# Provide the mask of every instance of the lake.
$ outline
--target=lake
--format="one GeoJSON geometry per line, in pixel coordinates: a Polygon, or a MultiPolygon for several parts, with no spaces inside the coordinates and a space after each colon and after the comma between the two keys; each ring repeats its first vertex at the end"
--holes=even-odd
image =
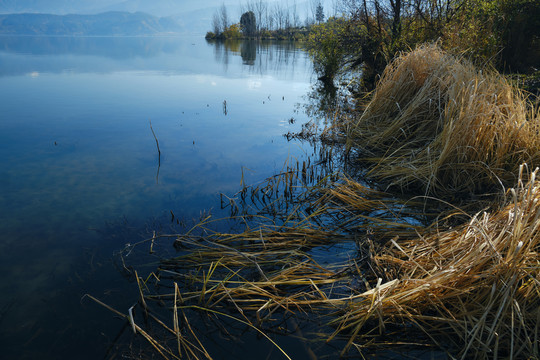
{"type": "Polygon", "coordinates": [[[168,226],[173,218],[185,222],[196,221],[204,212],[226,217],[228,209],[220,209],[220,193],[233,194],[240,189],[240,182],[256,183],[279,171],[288,158],[304,159],[310,154],[309,145],[287,140],[283,134],[299,130],[308,119],[301,106],[310,88],[313,75],[311,62],[306,52],[289,43],[207,43],[203,38],[126,38],[0,37],[0,206],[0,267],[0,339],[3,359],[94,359],[106,357],[108,347],[122,330],[125,323],[83,295],[91,294],[125,313],[137,298],[137,288],[123,276],[113,255],[124,247],[168,226]]]}

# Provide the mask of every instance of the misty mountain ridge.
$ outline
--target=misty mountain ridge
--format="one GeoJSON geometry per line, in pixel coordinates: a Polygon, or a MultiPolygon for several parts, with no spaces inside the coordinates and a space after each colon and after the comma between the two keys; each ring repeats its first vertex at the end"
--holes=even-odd
{"type": "Polygon", "coordinates": [[[153,35],[179,33],[183,30],[174,18],[158,17],[140,12],[133,13],[113,11],[94,15],[58,15],[33,13],[0,15],[0,35],[31,35],[84,36],[124,36],[153,35]]]}
{"type": "Polygon", "coordinates": [[[175,15],[205,8],[217,8],[222,4],[223,0],[209,0],[205,1],[193,0],[154,0],[150,1],[146,0],[49,0],[45,1],[41,0],[0,0],[0,14],[25,13],[42,13],[59,15],[78,14],[95,14],[113,11],[132,12],[144,12],[159,17],[175,15]]]}
{"type": "MultiPolygon", "coordinates": [[[[167,25],[166,29],[161,29],[157,32],[170,32],[203,36],[209,30],[213,13],[222,4],[222,0],[211,0],[202,2],[198,0],[68,0],[0,0],[0,17],[5,18],[2,14],[7,15],[22,14],[26,15],[33,14],[62,15],[95,15],[112,12],[146,13],[158,17],[165,18],[176,23],[174,27],[167,25]]],[[[0,23],[0,34],[45,34],[43,27],[36,24],[27,24],[26,29],[20,18],[11,19],[18,22],[17,26],[12,25],[8,28],[0,23]]],[[[47,33],[56,33],[64,35],[74,35],[66,31],[71,27],[78,28],[72,24],[63,30],[63,26],[59,24],[55,30],[51,28],[47,29],[47,33]]],[[[131,34],[127,29],[116,35],[135,35],[140,34],[141,30],[131,34]]],[[[66,18],[62,19],[68,22],[74,21],[78,18],[73,16],[70,21],[66,18]]],[[[75,35],[88,35],[89,31],[87,31],[75,35]]],[[[152,34],[156,31],[146,31],[145,34],[152,34]]],[[[35,22],[37,18],[32,19],[25,17],[35,22]]],[[[161,23],[167,21],[161,19],[161,23]]]]}
{"type": "MultiPolygon", "coordinates": [[[[0,17],[4,23],[0,22],[0,34],[51,35],[75,35],[86,36],[95,34],[110,35],[148,35],[166,33],[172,33],[202,36],[211,29],[212,16],[224,3],[227,7],[229,18],[232,23],[238,22],[245,8],[239,4],[237,0],[209,0],[205,1],[193,0],[93,0],[0,0],[0,17]],[[111,12],[118,13],[145,13],[158,19],[150,18],[137,25],[137,16],[117,15],[120,21],[128,26],[124,29],[102,20],[91,18],[83,20],[78,15],[95,16],[100,16],[105,13],[108,18],[111,12]],[[40,20],[51,21],[47,24],[36,23],[40,19],[30,17],[30,13],[48,15],[40,20]],[[6,20],[5,15],[26,15],[22,18],[12,18],[6,20]],[[70,16],[62,19],[51,17],[55,15],[70,16]],[[131,21],[127,21],[127,17],[131,17],[131,21]],[[77,20],[84,23],[76,24],[77,20]]],[[[274,5],[278,3],[285,3],[290,7],[295,4],[301,21],[305,19],[309,12],[310,2],[306,0],[289,1],[281,0],[267,0],[268,9],[272,10],[274,5]]],[[[325,9],[330,9],[329,4],[332,0],[322,0],[325,5],[325,9]]]]}

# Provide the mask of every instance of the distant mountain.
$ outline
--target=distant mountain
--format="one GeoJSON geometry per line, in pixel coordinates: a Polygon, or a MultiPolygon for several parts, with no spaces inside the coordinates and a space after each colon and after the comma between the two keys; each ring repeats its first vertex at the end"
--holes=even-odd
{"type": "MultiPolygon", "coordinates": [[[[154,16],[172,19],[182,28],[176,31],[186,34],[203,36],[211,27],[212,16],[224,3],[227,7],[229,18],[232,22],[239,22],[241,14],[246,8],[239,5],[245,1],[230,0],[106,0],[0,0],[0,14],[38,13],[43,14],[65,15],[76,14],[90,15],[113,11],[128,12],[143,12],[154,16]]],[[[301,21],[305,19],[310,11],[312,0],[265,0],[269,12],[274,11],[276,4],[282,4],[290,7],[295,4],[301,21]]],[[[332,5],[337,0],[321,0],[326,11],[331,11],[332,5]]],[[[0,28],[0,34],[7,33],[5,29],[0,28]]]]}
{"type": "MultiPolygon", "coordinates": [[[[180,25],[179,33],[203,36],[210,29],[212,16],[218,7],[225,2],[233,19],[240,16],[236,10],[238,6],[237,0],[150,0],[43,0],[0,0],[0,14],[26,14],[31,13],[57,15],[68,15],[77,14],[90,15],[113,11],[130,12],[142,12],[159,17],[164,17],[172,19],[180,25]]],[[[0,34],[5,34],[8,30],[0,28],[0,34]]]]}
{"type": "Polygon", "coordinates": [[[62,15],[40,14],[16,14],[0,15],[0,35],[59,35],[82,36],[124,36],[151,35],[171,33],[180,33],[182,30],[179,24],[172,18],[158,17],[140,12],[135,13],[121,12],[107,12],[102,14],[90,15],[62,15]]]}
{"type": "Polygon", "coordinates": [[[9,13],[43,13],[61,15],[72,13],[86,14],[104,12],[99,10],[111,5],[124,2],[124,0],[45,0],[0,0],[0,13],[6,14],[9,13]]]}
{"type": "Polygon", "coordinates": [[[169,16],[187,12],[207,6],[206,2],[210,2],[208,0],[204,1],[195,0],[126,0],[113,3],[102,9],[109,11],[122,11],[137,12],[137,11],[149,13],[158,16],[169,16]]]}
{"type": "Polygon", "coordinates": [[[237,4],[237,0],[207,0],[203,1],[199,0],[0,0],[0,14],[17,13],[44,13],[60,15],[73,14],[93,14],[112,11],[145,12],[157,16],[170,16],[210,7],[216,8],[223,3],[230,5],[237,4]]]}

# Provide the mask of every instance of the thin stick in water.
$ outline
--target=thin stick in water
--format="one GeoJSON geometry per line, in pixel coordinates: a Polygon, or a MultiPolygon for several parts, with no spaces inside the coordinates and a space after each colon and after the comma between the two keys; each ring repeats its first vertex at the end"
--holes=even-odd
{"type": "Polygon", "coordinates": [[[156,176],[156,182],[158,182],[159,177],[160,163],[160,159],[161,151],[160,153],[159,143],[152,126],[151,121],[150,119],[149,121],[151,130],[155,140],[158,152],[158,168],[156,176]]]}
{"type": "Polygon", "coordinates": [[[159,143],[152,126],[151,121],[150,119],[149,123],[150,121],[150,127],[155,140],[158,152],[158,156],[160,157],[161,151],[160,153],[159,143]]]}

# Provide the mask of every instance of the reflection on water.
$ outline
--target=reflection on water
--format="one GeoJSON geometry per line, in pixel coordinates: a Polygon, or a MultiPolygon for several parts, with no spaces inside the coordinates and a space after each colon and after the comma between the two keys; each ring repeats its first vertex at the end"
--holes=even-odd
{"type": "Polygon", "coordinates": [[[208,40],[208,43],[214,45],[214,56],[217,62],[222,63],[226,72],[229,62],[229,57],[241,56],[244,65],[249,65],[252,71],[260,74],[271,73],[281,73],[285,71],[290,74],[294,74],[295,70],[295,66],[304,67],[308,55],[304,52],[299,51],[299,47],[298,43],[292,42],[277,42],[269,40],[232,40],[208,40]]]}
{"type": "Polygon", "coordinates": [[[102,358],[123,324],[106,311],[81,297],[88,292],[125,312],[136,297],[133,286],[123,278],[113,262],[113,253],[157,230],[167,230],[172,216],[190,224],[205,209],[219,216],[219,193],[232,194],[237,191],[242,173],[246,183],[255,183],[279,170],[288,157],[305,157],[305,149],[298,144],[287,143],[282,135],[300,128],[306,116],[295,112],[296,105],[308,91],[312,72],[307,54],[290,44],[255,43],[215,44],[193,38],[102,38],[0,37],[0,156],[2,163],[0,170],[0,260],[2,276],[0,283],[0,342],[3,358],[17,359],[102,358]],[[161,150],[159,157],[150,125],[150,119],[161,150]],[[289,122],[293,115],[299,121],[289,122]]]}
{"type": "Polygon", "coordinates": [[[119,59],[127,59],[135,57],[149,58],[161,53],[172,53],[177,52],[178,45],[189,45],[173,37],[72,37],[66,36],[62,37],[48,36],[0,36],[0,51],[4,53],[29,54],[36,55],[89,55],[119,59]]]}
{"type": "Polygon", "coordinates": [[[311,71],[311,66],[308,56],[293,43],[244,41],[207,42],[203,39],[193,38],[159,37],[28,37],[0,36],[0,50],[1,58],[0,77],[14,75],[32,74],[73,72],[78,73],[97,73],[127,71],[157,71],[170,74],[211,74],[217,76],[235,76],[237,71],[245,72],[245,70],[262,75],[268,74],[285,80],[300,77],[305,80],[306,70],[311,71]],[[246,68],[239,67],[238,59],[246,68]]]}
{"type": "Polygon", "coordinates": [[[255,65],[255,61],[257,58],[257,42],[253,40],[249,41],[248,39],[248,41],[244,41],[241,45],[241,56],[244,64],[249,65],[255,65]]]}

